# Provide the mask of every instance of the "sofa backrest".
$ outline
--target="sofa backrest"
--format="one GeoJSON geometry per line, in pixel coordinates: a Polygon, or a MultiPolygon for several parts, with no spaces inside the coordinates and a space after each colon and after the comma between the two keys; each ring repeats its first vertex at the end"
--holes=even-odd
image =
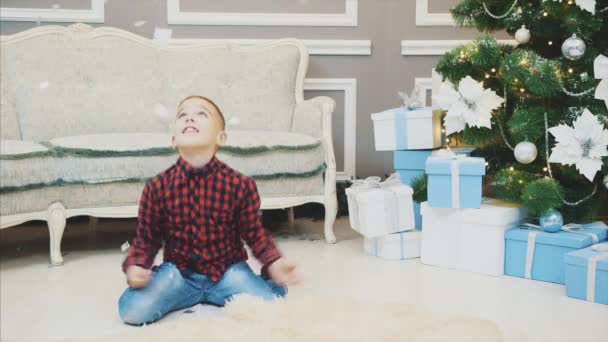
{"type": "MultiPolygon", "coordinates": [[[[63,136],[117,132],[166,132],[180,98],[190,95],[203,95],[215,101],[225,114],[229,128],[278,130],[287,131],[290,126],[296,102],[303,101],[303,83],[308,61],[306,50],[302,43],[294,39],[279,40],[253,47],[241,47],[224,43],[208,45],[168,47],[126,31],[112,28],[94,28],[83,24],[76,24],[68,27],[56,26],[40,27],[3,37],[1,71],[7,82],[7,90],[2,93],[3,101],[15,103],[1,113],[4,121],[16,117],[19,123],[20,137],[25,140],[40,141],[63,136]]],[[[3,127],[1,137],[17,136],[3,127]]]]}

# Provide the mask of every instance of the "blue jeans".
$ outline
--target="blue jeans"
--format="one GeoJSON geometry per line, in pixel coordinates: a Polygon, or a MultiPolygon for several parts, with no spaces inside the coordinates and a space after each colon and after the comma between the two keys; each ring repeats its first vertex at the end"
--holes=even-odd
{"type": "Polygon", "coordinates": [[[199,303],[207,303],[219,306],[223,306],[232,296],[239,294],[248,294],[261,297],[267,300],[286,296],[287,288],[278,285],[270,280],[266,280],[254,273],[246,262],[241,262],[231,265],[223,275],[218,282],[214,282],[206,275],[186,270],[181,272],[173,263],[165,262],[154,270],[152,278],[146,287],[138,289],[128,287],[118,301],[119,316],[126,324],[139,325],[156,321],[168,313],[195,305],[199,303]]]}

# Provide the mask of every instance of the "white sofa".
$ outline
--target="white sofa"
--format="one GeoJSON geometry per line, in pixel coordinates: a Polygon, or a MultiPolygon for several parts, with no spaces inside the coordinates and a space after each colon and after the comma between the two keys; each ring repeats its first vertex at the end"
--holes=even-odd
{"type": "Polygon", "coordinates": [[[337,210],[335,167],[331,123],[334,101],[327,97],[303,99],[303,83],[308,64],[306,47],[296,39],[284,39],[252,47],[223,44],[171,47],[116,28],[93,28],[82,23],[69,26],[43,26],[1,38],[0,192],[0,228],[6,228],[31,220],[46,220],[49,226],[51,263],[58,265],[63,263],[60,245],[67,217],[83,215],[98,217],[136,217],[139,199],[145,181],[174,163],[176,155],[171,146],[169,128],[177,102],[188,94],[204,95],[214,100],[225,113],[229,138],[226,147],[219,151],[218,157],[239,171],[255,178],[262,198],[262,209],[287,208],[310,202],[323,203],[326,213],[324,226],[326,241],[334,243],[333,225],[337,210]]]}

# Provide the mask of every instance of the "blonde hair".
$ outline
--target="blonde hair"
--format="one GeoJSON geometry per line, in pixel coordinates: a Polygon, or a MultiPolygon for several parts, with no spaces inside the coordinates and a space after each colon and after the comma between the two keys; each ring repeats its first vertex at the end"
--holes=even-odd
{"type": "Polygon", "coordinates": [[[179,103],[176,110],[177,112],[179,109],[185,101],[192,99],[198,99],[203,100],[207,102],[213,106],[219,115],[221,119],[221,127],[223,131],[225,128],[225,119],[223,114],[218,105],[210,99],[206,97],[198,95],[191,95],[182,99],[179,103]]]}

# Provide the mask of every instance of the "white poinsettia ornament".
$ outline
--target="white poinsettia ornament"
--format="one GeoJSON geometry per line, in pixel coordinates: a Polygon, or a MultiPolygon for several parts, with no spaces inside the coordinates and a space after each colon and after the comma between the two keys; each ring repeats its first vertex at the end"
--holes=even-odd
{"type": "Polygon", "coordinates": [[[583,113],[573,122],[573,127],[565,125],[560,125],[550,128],[549,131],[556,139],[556,145],[552,148],[549,162],[570,165],[575,165],[578,171],[592,182],[596,174],[602,167],[602,157],[608,156],[608,131],[599,120],[596,116],[591,113],[588,109],[584,109],[583,113]]]}
{"type": "Polygon", "coordinates": [[[598,55],[594,61],[594,77],[601,80],[596,89],[595,94],[595,99],[603,100],[608,108],[608,57],[602,55],[598,55]]]}
{"type": "MultiPolygon", "coordinates": [[[[595,14],[596,0],[575,0],[576,3],[578,7],[589,12],[593,14],[595,14]]],[[[563,2],[563,0],[552,0],[555,2],[563,2]]],[[[543,2],[547,1],[548,0],[544,0],[543,2]]]]}
{"type": "Polygon", "coordinates": [[[442,83],[439,90],[439,94],[433,97],[436,102],[443,110],[448,110],[445,119],[446,134],[450,134],[462,131],[467,124],[471,127],[484,127],[491,128],[491,123],[492,111],[500,106],[505,100],[499,96],[491,89],[483,89],[483,82],[479,82],[468,76],[459,81],[458,90],[448,81],[442,83]]]}

